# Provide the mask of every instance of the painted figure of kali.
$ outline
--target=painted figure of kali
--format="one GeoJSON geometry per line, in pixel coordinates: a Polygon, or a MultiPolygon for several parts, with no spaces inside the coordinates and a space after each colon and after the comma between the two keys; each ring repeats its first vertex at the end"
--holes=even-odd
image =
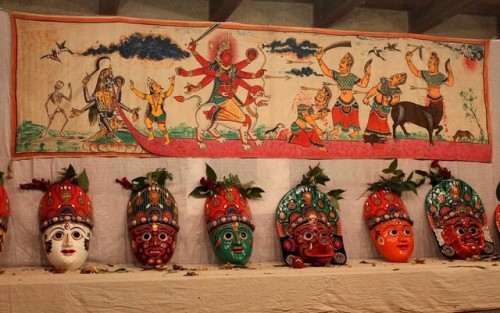
{"type": "Polygon", "coordinates": [[[405,206],[400,197],[396,194],[388,190],[383,189],[370,194],[367,199],[364,206],[364,216],[372,239],[378,251],[388,262],[405,262],[411,257],[414,247],[414,235],[412,227],[413,223],[409,216],[405,206]]]}
{"type": "Polygon", "coordinates": [[[149,183],[140,188],[133,191],[128,204],[127,214],[128,218],[128,228],[131,248],[137,259],[142,265],[150,267],[158,267],[163,266],[169,262],[175,251],[177,242],[177,234],[179,230],[178,222],[178,209],[175,199],[166,187],[164,183],[149,183]]]}
{"type": "Polygon", "coordinates": [[[330,263],[337,264],[345,264],[346,260],[346,256],[342,239],[341,228],[339,217],[336,211],[332,206],[327,196],[315,187],[307,185],[302,185],[289,191],[281,200],[278,206],[276,214],[276,222],[278,234],[280,238],[284,259],[287,264],[295,267],[294,263],[297,259],[302,263],[309,263],[314,266],[324,266],[330,263]]]}
{"type": "Polygon", "coordinates": [[[40,228],[44,245],[44,250],[49,261],[53,267],[59,270],[75,270],[81,267],[88,257],[90,241],[92,235],[93,221],[92,213],[93,209],[88,194],[79,186],[67,179],[61,182],[53,184],[45,193],[40,202],[39,215],[40,228]]]}
{"type": "Polygon", "coordinates": [[[223,264],[245,265],[250,258],[253,248],[253,232],[255,227],[252,221],[252,215],[246,198],[242,196],[237,187],[233,186],[229,186],[225,188],[218,188],[214,196],[207,198],[205,204],[205,215],[206,225],[212,247],[219,261],[223,264]]]}
{"type": "Polygon", "coordinates": [[[489,255],[494,254],[494,246],[488,225],[488,221],[483,204],[477,193],[466,183],[457,179],[449,179],[435,185],[426,198],[426,210],[427,216],[441,251],[443,255],[449,258],[455,258],[466,259],[473,256],[482,254],[489,255]]]}

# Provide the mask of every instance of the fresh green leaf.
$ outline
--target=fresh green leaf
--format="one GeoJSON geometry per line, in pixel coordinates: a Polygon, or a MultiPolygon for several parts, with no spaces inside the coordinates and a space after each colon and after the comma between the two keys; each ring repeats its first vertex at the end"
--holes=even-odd
{"type": "Polygon", "coordinates": [[[345,190],[339,189],[333,189],[335,190],[330,190],[327,194],[328,196],[338,200],[344,198],[340,196],[340,195],[345,192],[345,190]]]}
{"type": "Polygon", "coordinates": [[[318,176],[317,178],[316,176],[315,182],[318,184],[325,185],[326,181],[327,182],[331,180],[326,176],[318,176]]]}
{"type": "Polygon", "coordinates": [[[204,186],[198,186],[188,195],[197,198],[206,198],[208,193],[211,192],[204,186]]]}
{"type": "Polygon", "coordinates": [[[425,177],[429,175],[428,174],[426,171],[420,170],[415,170],[415,174],[416,173],[420,175],[425,177]]]}
{"type": "Polygon", "coordinates": [[[310,167],[309,166],[309,170],[304,176],[303,174],[302,179],[298,186],[307,185],[315,186],[319,184],[323,185],[330,180],[327,175],[324,174],[323,169],[319,166],[319,162],[314,168],[310,167]]]}
{"type": "MultiPolygon", "coordinates": [[[[369,191],[374,192],[385,189],[389,190],[400,196],[406,191],[411,191],[417,194],[416,188],[422,185],[425,178],[421,179],[417,182],[413,181],[414,177],[414,172],[412,171],[405,179],[405,173],[401,170],[397,168],[398,163],[396,158],[391,163],[388,168],[381,170],[387,176],[378,176],[381,178],[377,181],[369,184],[367,190],[363,194],[369,191]]],[[[421,175],[427,172],[419,171],[414,171],[421,175]]]]}
{"type": "Polygon", "coordinates": [[[335,209],[333,210],[338,211],[340,210],[340,206],[338,201],[337,199],[332,197],[332,198],[329,199],[330,203],[330,205],[335,209]]]}
{"type": "Polygon", "coordinates": [[[70,179],[76,176],[76,172],[72,165],[70,164],[66,170],[65,171],[65,177],[70,179]]]}
{"type": "Polygon", "coordinates": [[[76,178],[77,185],[81,187],[85,192],[88,192],[89,188],[89,181],[86,172],[85,168],[76,178]]]}
{"type": "Polygon", "coordinates": [[[393,173],[395,176],[402,176],[404,174],[402,170],[396,169],[398,170],[394,170],[393,173]]]}
{"type": "Polygon", "coordinates": [[[394,172],[398,167],[398,160],[396,159],[394,159],[389,166],[389,170],[392,172],[394,172]]]}
{"type": "Polygon", "coordinates": [[[411,182],[413,178],[414,172],[412,171],[408,176],[406,180],[404,181],[407,182],[411,182]]]}
{"type": "Polygon", "coordinates": [[[208,179],[213,181],[217,181],[217,175],[213,169],[207,164],[206,165],[206,174],[208,179]]]}

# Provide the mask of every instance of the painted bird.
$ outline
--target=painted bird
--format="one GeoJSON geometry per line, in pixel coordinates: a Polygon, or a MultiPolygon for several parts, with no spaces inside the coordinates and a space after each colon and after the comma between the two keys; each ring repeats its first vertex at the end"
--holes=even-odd
{"type": "Polygon", "coordinates": [[[370,53],[376,54],[374,55],[380,58],[385,61],[385,58],[380,54],[384,51],[383,50],[376,47],[372,48],[374,49],[369,50],[368,54],[372,54],[370,53]]]}
{"type": "Polygon", "coordinates": [[[46,58],[48,58],[55,61],[61,62],[61,60],[59,59],[57,51],[54,49],[52,49],[52,53],[50,54],[45,55],[41,57],[41,59],[46,58]]]}
{"type": "Polygon", "coordinates": [[[384,50],[393,51],[402,51],[397,48],[397,43],[392,43],[392,44],[388,42],[387,44],[388,45],[383,48],[384,50]]]}
{"type": "Polygon", "coordinates": [[[56,42],[56,44],[58,48],[58,54],[61,54],[63,52],[67,52],[71,54],[75,54],[70,49],[65,46],[66,42],[65,39],[64,41],[60,43],[56,42]]]}

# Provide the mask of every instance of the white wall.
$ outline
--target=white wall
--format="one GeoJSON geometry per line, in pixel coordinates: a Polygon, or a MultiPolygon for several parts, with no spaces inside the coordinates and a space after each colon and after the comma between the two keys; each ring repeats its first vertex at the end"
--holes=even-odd
{"type": "MultiPolygon", "coordinates": [[[[204,175],[206,161],[221,175],[229,173],[238,174],[243,181],[254,181],[266,191],[263,199],[250,202],[256,225],[254,251],[250,262],[281,261],[281,252],[274,224],[274,212],[281,197],[292,187],[296,185],[309,166],[318,164],[315,160],[259,159],[97,158],[86,157],[77,159],[62,158],[17,160],[10,165],[14,178],[4,183],[11,200],[12,214],[4,250],[0,255],[0,266],[29,265],[48,265],[41,251],[37,220],[38,206],[42,193],[21,191],[17,187],[33,178],[56,178],[59,170],[71,163],[78,171],[86,167],[90,182],[90,195],[94,203],[96,223],[89,261],[104,263],[130,263],[134,260],[129,248],[125,226],[125,208],[129,194],[111,181],[121,177],[134,178],[159,167],[166,167],[175,177],[169,188],[177,200],[180,210],[178,248],[171,262],[178,263],[217,263],[209,246],[203,223],[203,200],[188,198],[188,194],[198,183],[199,178],[204,175]]],[[[339,188],[347,190],[345,197],[341,202],[341,219],[344,231],[344,241],[349,259],[377,258],[378,254],[372,244],[362,217],[364,198],[360,198],[368,182],[376,180],[380,172],[391,160],[346,160],[321,160],[321,165],[332,180],[324,190],[339,188]]],[[[493,41],[491,46],[490,75],[490,101],[493,131],[494,150],[492,163],[442,162],[455,176],[468,182],[481,196],[490,220],[497,203],[494,190],[500,179],[500,154],[499,143],[500,115],[498,107],[500,94],[500,62],[500,41],[493,41]]],[[[308,5],[244,1],[228,21],[234,22],[309,27],[311,22],[312,11],[308,5]]],[[[141,5],[124,0],[119,10],[121,15],[161,19],[186,20],[205,20],[208,15],[206,1],[186,1],[141,1],[141,5]]],[[[441,257],[424,213],[424,199],[431,186],[425,186],[419,190],[419,195],[406,194],[403,198],[415,223],[414,227],[416,242],[414,257],[441,257]]],[[[356,9],[345,20],[339,21],[335,28],[352,30],[405,32],[406,18],[393,12],[356,9]]],[[[82,7],[80,1],[64,1],[65,6],[61,8],[61,1],[44,1],[44,6],[27,1],[18,5],[2,0],[0,6],[8,10],[23,10],[31,12],[74,15],[79,14],[95,14],[95,2],[88,1],[88,7],[82,7]]],[[[445,36],[481,38],[494,37],[494,26],[478,24],[476,18],[459,16],[427,33],[445,36]]],[[[0,79],[0,109],[0,170],[6,172],[10,157],[11,117],[9,79],[0,79]]],[[[0,77],[10,78],[10,46],[3,43],[0,47],[0,77]]],[[[412,160],[400,160],[400,167],[408,172],[414,169],[428,169],[430,161],[412,160]]],[[[10,26],[7,14],[2,12],[0,16],[0,37],[4,43],[10,42],[10,26]]],[[[491,219],[490,226],[499,252],[500,239],[491,219]]],[[[37,78],[33,77],[32,84],[37,84],[37,78]]]]}

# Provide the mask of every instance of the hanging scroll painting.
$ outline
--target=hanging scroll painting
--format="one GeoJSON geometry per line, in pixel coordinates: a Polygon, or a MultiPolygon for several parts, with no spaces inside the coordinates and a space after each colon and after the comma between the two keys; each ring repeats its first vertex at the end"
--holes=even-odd
{"type": "Polygon", "coordinates": [[[225,23],[177,22],[120,18],[79,18],[13,14],[12,19],[12,66],[13,157],[116,155],[144,156],[308,158],[413,158],[491,162],[492,145],[487,87],[488,41],[392,34],[344,32],[330,30],[256,26],[225,23]]]}

